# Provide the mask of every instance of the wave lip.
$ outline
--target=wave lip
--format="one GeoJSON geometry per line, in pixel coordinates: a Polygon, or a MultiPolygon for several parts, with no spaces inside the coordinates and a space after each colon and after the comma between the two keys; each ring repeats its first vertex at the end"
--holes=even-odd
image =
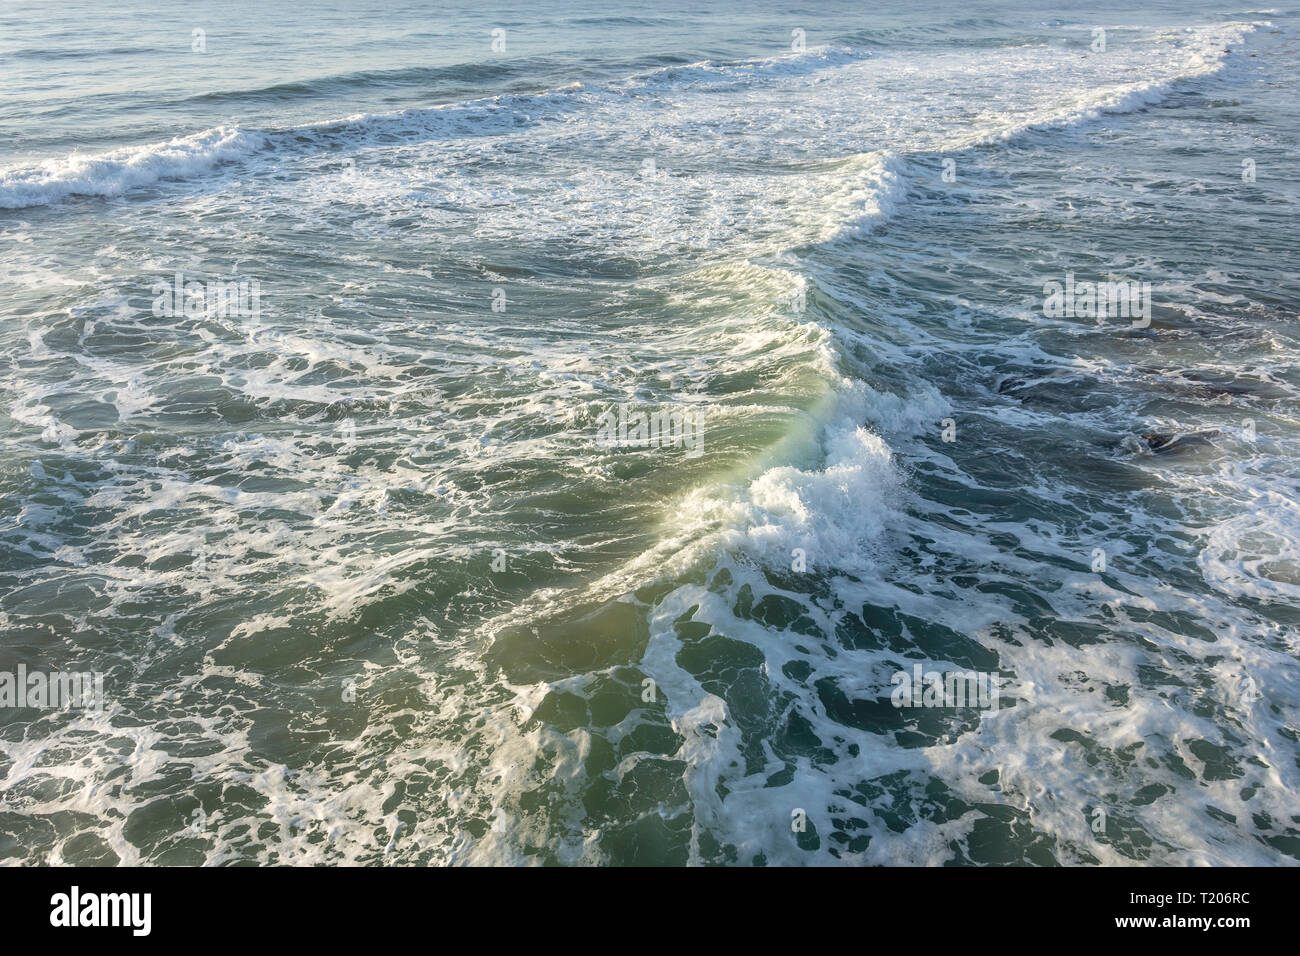
{"type": "Polygon", "coordinates": [[[909,186],[903,163],[897,155],[885,149],[852,157],[842,167],[848,181],[847,188],[837,202],[837,219],[827,239],[864,236],[891,218],[906,196],[909,186]]]}
{"type": "Polygon", "coordinates": [[[74,195],[111,197],[118,196],[130,189],[166,180],[177,180],[208,171],[219,164],[246,158],[265,145],[265,138],[260,134],[225,125],[161,143],[122,148],[96,156],[73,155],[63,159],[48,160],[33,166],[16,165],[0,169],[0,209],[16,209],[49,204],[74,195]]]}

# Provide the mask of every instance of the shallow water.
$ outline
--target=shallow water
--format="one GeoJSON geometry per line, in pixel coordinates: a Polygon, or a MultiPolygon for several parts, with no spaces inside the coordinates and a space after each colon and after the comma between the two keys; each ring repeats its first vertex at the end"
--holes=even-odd
{"type": "Polygon", "coordinates": [[[303,16],[250,4],[171,7],[11,4],[0,14],[0,262],[0,667],[103,672],[103,712],[0,708],[0,856],[10,862],[236,863],[1293,864],[1300,855],[1300,522],[1296,470],[1300,360],[1295,11],[1159,4],[1067,16],[1019,4],[660,6],[652,16],[619,16],[591,3],[441,11],[399,6],[376,24],[340,0],[303,16]],[[1068,280],[1150,282],[1150,319],[1048,315],[1044,285],[1068,280]],[[894,679],[914,667],[997,676],[998,707],[893,707],[894,679]],[[165,309],[177,272],[187,281],[257,283],[257,310],[165,309]],[[696,424],[679,441],[627,447],[601,440],[621,410],[696,424]]]}

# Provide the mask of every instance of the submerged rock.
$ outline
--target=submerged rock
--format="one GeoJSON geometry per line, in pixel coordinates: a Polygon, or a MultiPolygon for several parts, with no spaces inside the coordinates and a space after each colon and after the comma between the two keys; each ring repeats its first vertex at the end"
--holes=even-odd
{"type": "Polygon", "coordinates": [[[1210,439],[1218,436],[1222,433],[1216,429],[1190,432],[1166,434],[1156,433],[1143,433],[1140,437],[1152,453],[1162,454],[1172,452],[1186,447],[1211,444],[1210,439]]]}

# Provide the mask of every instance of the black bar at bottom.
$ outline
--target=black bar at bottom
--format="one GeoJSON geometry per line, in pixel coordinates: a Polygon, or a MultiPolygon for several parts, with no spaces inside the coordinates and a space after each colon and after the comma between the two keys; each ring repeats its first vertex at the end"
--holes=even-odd
{"type": "Polygon", "coordinates": [[[911,945],[934,933],[949,944],[961,939],[994,942],[1004,934],[1043,929],[1067,939],[1187,940],[1190,936],[1231,945],[1262,929],[1278,934],[1292,925],[1282,910],[1293,874],[1285,869],[1007,869],[615,870],[611,872],[459,869],[311,869],[234,867],[199,869],[0,868],[0,899],[5,901],[11,943],[29,934],[86,943],[98,938],[128,945],[196,941],[268,944],[374,945],[398,926],[419,936],[458,925],[499,945],[501,931],[535,935],[561,932],[566,924],[579,933],[643,933],[667,943],[697,942],[700,935],[686,927],[699,921],[711,928],[702,935],[769,934],[775,926],[821,925],[858,934],[863,945],[893,941],[911,945]]]}

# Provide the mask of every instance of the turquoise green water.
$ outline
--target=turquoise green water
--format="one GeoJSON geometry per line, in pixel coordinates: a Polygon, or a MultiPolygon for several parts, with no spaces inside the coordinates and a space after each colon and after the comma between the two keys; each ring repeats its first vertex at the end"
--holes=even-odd
{"type": "Polygon", "coordinates": [[[103,673],[103,712],[0,708],[0,856],[11,863],[1050,864],[1293,864],[1300,849],[1296,810],[1300,528],[1295,479],[1297,367],[1295,21],[1292,14],[1197,5],[1065,14],[1016,6],[669,8],[635,18],[580,4],[438,13],[410,4],[373,23],[342,1],[302,14],[212,5],[190,15],[142,4],[124,13],[11,4],[0,18],[6,89],[0,108],[0,448],[0,667],[103,673]],[[1045,282],[1148,281],[1151,321],[1044,314],[1045,282]],[[997,676],[999,707],[893,707],[894,677],[913,669],[997,676]],[[190,281],[257,284],[257,310],[155,308],[177,271],[190,281]],[[602,420],[675,415],[680,441],[604,442],[602,420]]]}

